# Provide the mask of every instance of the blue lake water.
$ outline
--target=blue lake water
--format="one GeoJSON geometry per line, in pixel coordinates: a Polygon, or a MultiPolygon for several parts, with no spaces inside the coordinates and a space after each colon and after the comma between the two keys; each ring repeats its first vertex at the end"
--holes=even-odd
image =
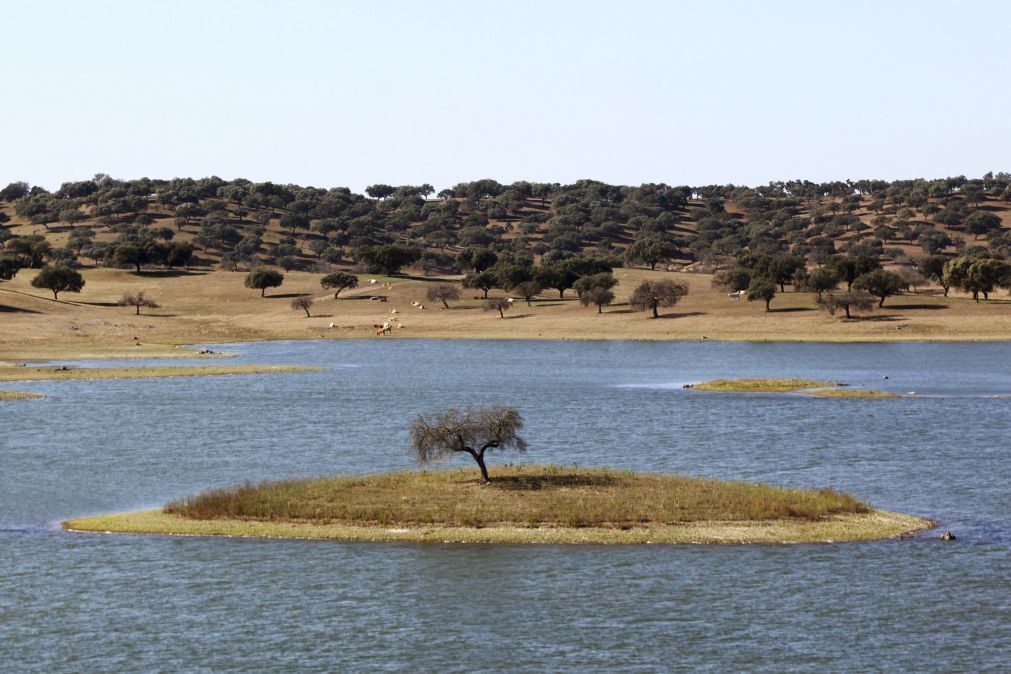
{"type": "MultiPolygon", "coordinates": [[[[229,377],[4,384],[4,388],[46,393],[49,399],[0,403],[0,661],[3,671],[621,671],[694,670],[1007,671],[1011,638],[1011,398],[1011,349],[1011,343],[814,345],[796,344],[369,340],[238,344],[212,348],[242,354],[229,363],[310,364],[328,368],[324,372],[229,377]],[[505,546],[342,543],[69,534],[58,527],[68,517],[157,506],[186,493],[247,480],[412,468],[406,433],[412,415],[444,406],[493,403],[514,404],[526,418],[527,462],[623,467],[808,487],[834,486],[883,508],[930,516],[959,537],[953,544],[937,541],[937,530],[909,540],[837,545],[769,546],[505,546]],[[742,376],[797,376],[918,395],[894,400],[830,400],[787,395],[709,394],[681,389],[683,383],[742,376]]],[[[490,471],[519,456],[491,455],[490,471]]]]}

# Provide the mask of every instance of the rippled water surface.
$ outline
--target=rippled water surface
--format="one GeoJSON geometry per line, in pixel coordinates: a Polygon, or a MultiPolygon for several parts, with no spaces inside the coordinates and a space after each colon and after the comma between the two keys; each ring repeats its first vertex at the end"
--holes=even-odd
{"type": "MultiPolygon", "coordinates": [[[[0,403],[0,661],[3,671],[134,671],[287,670],[530,671],[786,670],[1007,671],[1011,638],[1011,466],[1011,364],[1011,344],[774,345],[719,343],[458,342],[373,340],[229,345],[246,362],[324,365],[326,372],[229,377],[4,384],[49,395],[45,400],[0,403]],[[57,524],[68,517],[157,506],[174,497],[237,481],[330,473],[364,473],[412,467],[405,432],[412,415],[449,404],[515,404],[527,418],[528,462],[611,466],[846,490],[878,506],[932,517],[959,536],[954,544],[936,541],[937,531],[909,540],[861,544],[784,546],[486,546],[309,542],[67,534],[57,524]],[[869,388],[918,393],[916,397],[887,400],[828,400],[786,395],[707,394],[680,388],[685,383],[725,376],[790,376],[831,379],[869,388]]],[[[517,459],[502,453],[493,463],[517,459]]]]}

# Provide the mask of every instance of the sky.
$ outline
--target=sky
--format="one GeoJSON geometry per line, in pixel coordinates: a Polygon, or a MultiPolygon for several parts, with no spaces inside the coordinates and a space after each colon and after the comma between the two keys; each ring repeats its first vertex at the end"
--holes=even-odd
{"type": "Polygon", "coordinates": [[[567,183],[587,177],[617,184],[765,184],[772,180],[942,177],[1011,170],[1007,68],[1011,59],[1011,2],[908,1],[731,2],[512,0],[352,1],[181,0],[111,1],[1,0],[0,186],[19,179],[51,189],[102,172],[121,179],[217,176],[325,187],[431,183],[437,190],[474,179],[567,183]]]}

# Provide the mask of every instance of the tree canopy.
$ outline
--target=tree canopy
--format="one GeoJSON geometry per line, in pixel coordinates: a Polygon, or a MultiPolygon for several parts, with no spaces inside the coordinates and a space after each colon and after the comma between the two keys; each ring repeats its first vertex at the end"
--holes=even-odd
{"type": "Polygon", "coordinates": [[[490,480],[484,458],[486,451],[493,449],[514,449],[520,452],[527,450],[527,442],[517,434],[523,429],[523,419],[515,408],[496,405],[491,407],[462,409],[451,407],[444,411],[419,415],[411,424],[410,432],[411,446],[414,454],[420,463],[428,463],[448,457],[455,453],[465,453],[470,455],[478,465],[484,483],[490,480]]]}

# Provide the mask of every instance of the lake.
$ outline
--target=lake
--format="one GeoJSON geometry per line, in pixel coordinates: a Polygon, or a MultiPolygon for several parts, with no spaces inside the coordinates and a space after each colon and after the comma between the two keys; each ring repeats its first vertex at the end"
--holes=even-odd
{"type": "MultiPolygon", "coordinates": [[[[1011,359],[1011,343],[801,344],[374,340],[362,341],[276,342],[213,346],[242,356],[230,362],[321,365],[324,372],[226,377],[3,384],[3,388],[45,393],[49,399],[0,403],[0,659],[6,671],[580,671],[1006,671],[1011,640],[1011,398],[1011,359]],[[490,470],[507,461],[620,467],[848,491],[878,507],[932,517],[941,528],[910,539],[856,544],[779,546],[513,546],[381,544],[70,534],[58,528],[69,517],[160,506],[174,497],[247,480],[413,468],[406,433],[412,416],[447,405],[513,404],[524,414],[529,452],[490,454],[490,470]],[[682,384],[720,377],[810,377],[917,396],[882,400],[831,400],[792,395],[714,394],[682,389],[682,384]],[[956,543],[936,540],[945,529],[958,535],[956,543]]],[[[462,458],[445,465],[470,467],[462,458]]]]}

